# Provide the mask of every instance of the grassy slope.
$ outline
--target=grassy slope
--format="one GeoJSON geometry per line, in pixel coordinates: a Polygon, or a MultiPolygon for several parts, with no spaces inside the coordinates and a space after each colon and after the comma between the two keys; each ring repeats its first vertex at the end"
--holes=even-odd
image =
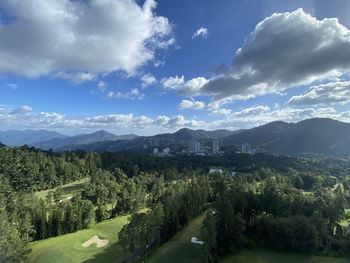
{"type": "Polygon", "coordinates": [[[260,249],[253,250],[248,250],[242,251],[234,255],[227,257],[220,262],[227,263],[279,263],[281,262],[286,263],[346,263],[350,262],[350,258],[342,258],[322,257],[302,254],[290,253],[285,252],[283,253],[260,249]]]}
{"type": "Polygon", "coordinates": [[[29,257],[28,263],[59,263],[63,262],[68,263],[74,263],[85,262],[89,263],[108,262],[122,262],[122,252],[117,243],[117,234],[125,223],[127,223],[127,216],[122,216],[117,218],[102,222],[90,229],[79,231],[75,233],[57,237],[31,243],[32,252],[29,257]],[[81,244],[96,234],[103,239],[107,239],[110,241],[109,245],[103,248],[96,248],[94,245],[87,248],[82,247],[81,244]]]}
{"type": "Polygon", "coordinates": [[[175,235],[171,240],[164,244],[159,248],[156,251],[150,258],[149,262],[152,263],[163,262],[170,263],[174,263],[183,262],[181,263],[189,262],[194,263],[201,262],[200,257],[203,248],[199,245],[190,243],[190,239],[194,236],[199,237],[200,229],[205,215],[203,215],[191,221],[189,225],[180,232],[175,235]]]}
{"type": "MultiPolygon", "coordinates": [[[[91,178],[86,178],[79,180],[63,185],[62,186],[62,196],[60,197],[64,198],[62,199],[70,197],[79,192],[83,190],[84,186],[90,179],[91,178]]],[[[40,191],[35,193],[36,197],[43,199],[45,199],[49,191],[54,191],[58,188],[53,188],[55,189],[51,189],[40,191]]]]}

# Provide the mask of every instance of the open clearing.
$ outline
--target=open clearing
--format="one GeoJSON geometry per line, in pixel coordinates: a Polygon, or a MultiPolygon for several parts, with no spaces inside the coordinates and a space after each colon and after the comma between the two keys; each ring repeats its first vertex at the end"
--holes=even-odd
{"type": "MultiPolygon", "coordinates": [[[[84,187],[84,185],[90,180],[89,176],[88,178],[84,178],[64,185],[63,184],[61,188],[62,192],[62,195],[60,196],[62,200],[68,199],[72,197],[74,195],[82,191],[84,187]]],[[[59,188],[57,187],[58,188],[49,189],[41,191],[35,193],[35,196],[42,199],[45,199],[49,192],[50,191],[54,191],[59,188]]]]}
{"type": "Polygon", "coordinates": [[[350,258],[344,258],[322,257],[310,255],[283,252],[277,252],[261,249],[255,249],[253,250],[245,250],[224,259],[220,262],[227,263],[282,263],[280,262],[287,263],[346,263],[350,262],[350,258]]]}
{"type": "Polygon", "coordinates": [[[31,243],[32,251],[27,262],[34,263],[77,263],[84,262],[88,263],[117,262],[115,263],[122,262],[122,253],[121,249],[117,243],[118,238],[117,234],[121,229],[123,225],[127,223],[128,216],[120,216],[120,217],[102,222],[90,229],[78,231],[78,232],[57,237],[31,243]],[[91,245],[85,248],[81,245],[95,235],[101,239],[110,241],[105,247],[96,247],[96,245],[91,245]]]}

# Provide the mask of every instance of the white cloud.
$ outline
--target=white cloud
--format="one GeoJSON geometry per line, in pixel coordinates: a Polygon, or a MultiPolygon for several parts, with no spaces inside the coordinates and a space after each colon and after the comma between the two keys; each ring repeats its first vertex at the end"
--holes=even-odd
{"type": "Polygon", "coordinates": [[[165,126],[173,128],[186,127],[203,127],[205,124],[206,123],[202,121],[192,120],[186,120],[184,116],[182,115],[177,115],[176,117],[170,118],[166,124],[164,124],[165,126]]]}
{"type": "MultiPolygon", "coordinates": [[[[204,81],[193,90],[187,88],[186,90],[194,95],[204,95],[211,96],[214,101],[245,99],[252,98],[270,93],[282,93],[287,89],[323,80],[332,80],[337,77],[350,73],[350,31],[339,23],[336,18],[319,20],[305,13],[301,8],[293,12],[276,13],[260,22],[255,29],[245,41],[243,46],[237,50],[234,56],[232,65],[210,79],[204,81]]],[[[182,83],[174,87],[181,90],[186,82],[181,77],[182,83]]]]}
{"type": "Polygon", "coordinates": [[[231,115],[237,118],[241,118],[248,117],[256,116],[260,115],[269,111],[271,109],[267,106],[265,105],[261,105],[259,106],[255,106],[246,108],[238,112],[235,112],[231,115]]]}
{"type": "Polygon", "coordinates": [[[179,77],[179,76],[176,75],[175,77],[163,78],[161,81],[162,86],[167,89],[177,90],[181,88],[185,82],[184,77],[184,76],[179,77]]]}
{"type": "Polygon", "coordinates": [[[149,73],[147,74],[146,74],[141,77],[142,85],[143,88],[147,87],[156,83],[157,83],[157,82],[156,78],[151,74],[149,73]]]}
{"type": "Polygon", "coordinates": [[[107,82],[103,81],[99,81],[97,85],[98,89],[103,92],[105,92],[107,88],[108,84],[107,82]]]}
{"type": "Polygon", "coordinates": [[[109,91],[107,94],[108,97],[111,98],[115,98],[119,99],[120,98],[124,99],[137,100],[142,100],[145,96],[146,95],[138,90],[140,89],[134,88],[133,88],[129,91],[124,93],[119,91],[109,91]]]}
{"type": "Polygon", "coordinates": [[[192,39],[194,39],[199,37],[203,38],[207,38],[209,33],[207,28],[203,27],[201,27],[195,31],[192,37],[192,39]]]}
{"type": "Polygon", "coordinates": [[[83,72],[77,72],[73,73],[71,72],[67,72],[59,71],[61,72],[54,73],[54,77],[63,79],[71,81],[78,84],[81,83],[88,81],[90,81],[96,79],[96,75],[91,73],[83,72]]]}
{"type": "Polygon", "coordinates": [[[331,82],[324,84],[317,85],[313,86],[303,94],[291,97],[287,104],[294,105],[330,105],[339,103],[340,104],[345,104],[350,102],[350,81],[339,81],[337,82],[331,82]]]}
{"type": "Polygon", "coordinates": [[[230,109],[222,108],[218,108],[220,109],[211,109],[211,111],[213,114],[220,115],[226,115],[226,116],[231,114],[232,110],[230,109]]]}
{"type": "Polygon", "coordinates": [[[212,121],[208,121],[195,119],[188,119],[181,115],[171,116],[161,115],[153,117],[141,115],[137,116],[130,114],[113,114],[83,117],[75,116],[69,116],[55,112],[33,112],[30,107],[20,107],[13,109],[4,107],[0,108],[0,129],[24,129],[28,128],[35,129],[48,129],[71,133],[91,131],[102,129],[116,131],[118,134],[134,132],[144,135],[162,132],[172,132],[182,127],[207,129],[211,130],[218,129],[229,129],[250,128],[273,121],[280,120],[290,122],[295,122],[310,118],[320,117],[325,118],[331,118],[342,121],[350,122],[350,111],[338,111],[333,107],[305,108],[279,107],[275,108],[271,108],[266,105],[258,105],[231,112],[223,118],[212,121]],[[20,109],[24,110],[14,114],[16,109],[20,109]]]}
{"type": "Polygon", "coordinates": [[[141,66],[154,58],[156,50],[165,48],[175,43],[172,34],[172,27],[167,18],[155,15],[156,0],[147,0],[140,7],[135,0],[107,0],[103,1],[97,0],[78,1],[64,0],[33,0],[29,1],[13,0],[4,0],[0,2],[0,7],[11,20],[1,23],[0,38],[0,72],[7,74],[14,74],[29,77],[37,77],[48,74],[79,82],[93,79],[100,74],[106,74],[119,70],[131,74],[141,66]]]}
{"type": "Polygon", "coordinates": [[[13,110],[11,113],[12,114],[26,114],[32,112],[32,107],[31,107],[27,105],[23,105],[23,106],[18,107],[14,109],[13,110]]]}
{"type": "Polygon", "coordinates": [[[177,115],[172,117],[166,116],[159,116],[153,117],[141,115],[137,116],[130,113],[128,114],[115,114],[81,117],[75,117],[53,112],[33,112],[30,106],[22,106],[14,109],[8,108],[0,108],[0,129],[24,129],[28,128],[35,129],[39,129],[62,130],[72,132],[87,130],[96,130],[101,129],[118,130],[118,133],[126,133],[131,131],[136,132],[143,129],[146,133],[152,130],[158,131],[171,131],[183,127],[190,127],[194,128],[205,127],[206,123],[203,121],[199,121],[191,119],[187,119],[182,115],[177,115]]]}
{"type": "Polygon", "coordinates": [[[249,128],[275,121],[297,122],[303,120],[313,118],[330,118],[346,122],[350,122],[350,115],[348,111],[341,112],[337,112],[334,107],[306,108],[297,108],[287,107],[279,108],[279,107],[271,109],[271,108],[265,105],[257,105],[259,106],[254,106],[243,109],[240,111],[233,112],[228,115],[224,119],[215,121],[211,124],[216,127],[229,128],[249,128]]]}
{"type": "Polygon", "coordinates": [[[201,110],[205,108],[206,106],[204,102],[200,101],[196,101],[192,99],[193,100],[182,100],[179,105],[179,109],[190,109],[201,110]]]}
{"type": "Polygon", "coordinates": [[[193,79],[186,81],[185,82],[184,75],[180,77],[176,75],[175,77],[163,78],[161,81],[163,88],[172,90],[176,90],[184,94],[191,94],[195,95],[199,92],[200,92],[201,88],[208,83],[208,80],[202,77],[193,78],[193,79]]]}

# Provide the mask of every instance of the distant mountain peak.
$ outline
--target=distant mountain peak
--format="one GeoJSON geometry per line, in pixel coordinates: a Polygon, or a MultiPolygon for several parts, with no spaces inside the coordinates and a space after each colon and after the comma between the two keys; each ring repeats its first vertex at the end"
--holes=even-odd
{"type": "Polygon", "coordinates": [[[93,134],[110,134],[115,135],[111,133],[104,130],[99,130],[92,133],[93,134]]]}
{"type": "Polygon", "coordinates": [[[104,130],[99,130],[89,134],[79,134],[72,137],[61,139],[54,139],[40,142],[32,146],[47,150],[51,149],[56,150],[64,151],[65,150],[69,150],[80,149],[82,145],[86,145],[110,141],[125,140],[129,140],[134,139],[137,135],[130,134],[118,136],[104,130]]]}
{"type": "Polygon", "coordinates": [[[50,140],[56,138],[66,138],[67,136],[54,131],[50,131],[41,129],[41,130],[28,129],[26,130],[14,130],[0,131],[0,141],[1,141],[7,145],[12,146],[19,146],[27,144],[27,145],[34,144],[40,142],[44,140],[50,140]]]}

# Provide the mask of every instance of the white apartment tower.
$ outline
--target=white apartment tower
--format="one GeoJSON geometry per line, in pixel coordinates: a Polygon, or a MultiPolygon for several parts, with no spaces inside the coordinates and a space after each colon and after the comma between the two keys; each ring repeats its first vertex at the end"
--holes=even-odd
{"type": "Polygon", "coordinates": [[[189,153],[200,153],[201,151],[201,145],[199,141],[193,140],[189,142],[189,153]]]}
{"type": "Polygon", "coordinates": [[[219,143],[218,139],[213,139],[212,151],[213,155],[218,154],[220,149],[219,144],[219,143]]]}

